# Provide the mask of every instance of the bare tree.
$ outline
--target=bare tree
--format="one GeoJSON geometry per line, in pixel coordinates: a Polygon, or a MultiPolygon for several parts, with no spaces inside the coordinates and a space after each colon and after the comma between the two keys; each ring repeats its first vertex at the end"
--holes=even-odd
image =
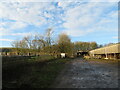
{"type": "Polygon", "coordinates": [[[48,46],[50,46],[52,44],[52,40],[53,30],[52,28],[48,28],[46,31],[46,41],[48,46]]]}
{"type": "Polygon", "coordinates": [[[17,48],[19,48],[19,41],[14,41],[11,43],[12,47],[17,48]]]}
{"type": "Polygon", "coordinates": [[[23,54],[27,53],[27,46],[28,48],[26,41],[25,40],[22,40],[18,41],[14,41],[10,44],[15,48],[15,52],[19,53],[21,55],[25,55],[23,54]]]}
{"type": "Polygon", "coordinates": [[[40,35],[41,34],[36,34],[34,37],[33,42],[32,40],[32,44],[34,48],[39,50],[44,48],[46,45],[46,41],[44,40],[44,36],[40,35]]]}
{"type": "Polygon", "coordinates": [[[23,38],[23,42],[24,40],[27,44],[27,48],[32,49],[33,48],[32,45],[32,36],[27,36],[23,38]]]}

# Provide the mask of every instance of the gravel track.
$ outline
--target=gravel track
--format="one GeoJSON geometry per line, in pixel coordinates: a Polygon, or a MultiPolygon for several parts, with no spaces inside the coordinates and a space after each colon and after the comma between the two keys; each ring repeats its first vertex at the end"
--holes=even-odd
{"type": "MultiPolygon", "coordinates": [[[[57,88],[118,88],[118,65],[116,61],[116,63],[112,63],[110,60],[110,63],[105,61],[99,60],[100,61],[96,60],[98,61],[92,60],[86,60],[82,58],[76,58],[78,59],[74,59],[74,60],[67,64],[66,65],[65,69],[64,69],[56,79],[56,80],[52,86],[52,87],[57,88]]],[[[113,62],[115,62],[114,60],[113,62]]]]}

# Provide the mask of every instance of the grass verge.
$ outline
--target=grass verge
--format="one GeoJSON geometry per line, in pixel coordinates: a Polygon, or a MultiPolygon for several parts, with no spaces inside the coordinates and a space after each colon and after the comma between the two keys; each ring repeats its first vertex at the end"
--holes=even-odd
{"type": "Polygon", "coordinates": [[[103,63],[106,64],[104,63],[109,64],[113,64],[117,65],[118,64],[120,60],[116,59],[84,59],[88,61],[88,62],[92,62],[93,61],[97,63],[103,63]]]}
{"type": "Polygon", "coordinates": [[[10,66],[9,63],[4,63],[3,70],[3,79],[2,77],[3,84],[3,88],[49,88],[50,86],[54,81],[57,76],[64,67],[67,62],[71,61],[71,59],[54,59],[52,58],[44,60],[41,61],[39,57],[35,58],[31,57],[33,58],[28,58],[25,60],[19,60],[15,62],[14,60],[14,62],[10,62],[10,66]]]}

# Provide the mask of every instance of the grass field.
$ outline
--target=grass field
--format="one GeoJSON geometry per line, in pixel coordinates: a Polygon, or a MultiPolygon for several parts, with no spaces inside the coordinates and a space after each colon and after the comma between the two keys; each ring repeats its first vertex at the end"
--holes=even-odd
{"type": "Polygon", "coordinates": [[[72,60],[70,59],[54,59],[54,57],[50,56],[44,56],[44,58],[42,57],[3,57],[2,62],[3,60],[3,64],[2,68],[3,66],[2,73],[3,75],[2,80],[3,88],[49,88],[52,83],[54,82],[55,78],[59,75],[60,71],[64,68],[65,64],[66,63],[72,60]]]}

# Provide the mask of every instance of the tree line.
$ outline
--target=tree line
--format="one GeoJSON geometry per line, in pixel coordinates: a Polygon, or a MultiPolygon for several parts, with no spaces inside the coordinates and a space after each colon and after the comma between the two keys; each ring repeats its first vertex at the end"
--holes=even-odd
{"type": "Polygon", "coordinates": [[[75,55],[74,54],[78,51],[87,51],[98,48],[98,47],[102,47],[95,42],[79,42],[81,41],[75,42],[71,42],[71,38],[65,33],[61,33],[59,34],[57,39],[55,40],[54,41],[52,37],[54,32],[53,33],[53,29],[49,28],[48,28],[45,33],[44,35],[39,34],[26,36],[22,38],[22,40],[13,41],[11,44],[15,49],[16,47],[16,51],[19,53],[23,54],[28,52],[39,53],[43,54],[47,53],[48,54],[57,55],[61,53],[65,53],[69,56],[75,55]]]}

